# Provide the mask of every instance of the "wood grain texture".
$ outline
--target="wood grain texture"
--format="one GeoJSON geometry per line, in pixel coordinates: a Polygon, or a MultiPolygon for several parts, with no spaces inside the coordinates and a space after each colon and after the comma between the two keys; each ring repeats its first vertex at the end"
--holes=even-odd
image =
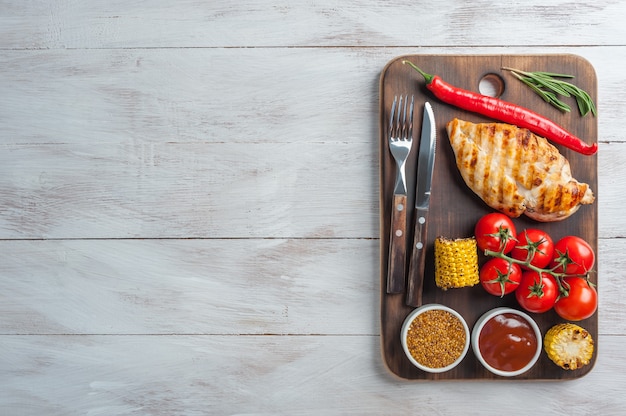
{"type": "Polygon", "coordinates": [[[251,49],[157,49],[4,51],[0,57],[3,74],[0,86],[4,133],[8,143],[147,143],[193,142],[208,143],[324,142],[331,141],[370,143],[368,132],[376,123],[369,115],[375,112],[376,91],[372,79],[378,68],[368,68],[368,59],[348,50],[251,49]],[[309,60],[327,63],[321,66],[304,64],[309,60]],[[347,69],[351,66],[356,70],[369,70],[356,75],[347,69]],[[324,80],[315,87],[310,80],[324,80]],[[363,93],[375,100],[362,100],[363,93]],[[338,107],[349,113],[338,112],[338,107]]]}
{"type": "Polygon", "coordinates": [[[376,335],[379,330],[377,315],[378,283],[375,272],[378,261],[378,241],[367,239],[234,239],[132,240],[87,240],[0,241],[3,260],[0,265],[0,334],[32,335],[37,334],[148,334],[253,335],[258,334],[293,335],[325,334],[348,335],[376,335]]]}
{"type": "Polygon", "coordinates": [[[4,208],[0,220],[0,238],[284,238],[372,238],[378,236],[375,214],[376,154],[370,146],[354,146],[347,143],[248,144],[232,143],[151,144],[140,142],[123,144],[99,144],[20,145],[6,146],[0,157],[0,205],[4,208]],[[335,167],[318,171],[320,159],[335,167]],[[356,210],[367,215],[353,215],[356,210]]]}
{"type": "Polygon", "coordinates": [[[603,415],[618,416],[623,413],[623,387],[626,382],[626,363],[623,352],[623,337],[605,336],[600,341],[604,347],[595,370],[582,379],[559,383],[497,382],[448,382],[414,383],[390,378],[379,357],[379,338],[375,336],[318,336],[296,337],[272,336],[91,336],[4,336],[0,348],[11,360],[0,360],[0,397],[5,413],[19,415],[77,416],[86,414],[121,415],[233,415],[286,414],[293,415],[330,414],[336,415],[431,414],[501,415],[504,408],[510,414],[543,411],[556,416],[586,415],[601,411],[603,415]]]}
{"type": "Polygon", "coordinates": [[[400,0],[374,3],[352,0],[338,4],[332,0],[310,2],[274,1],[269,6],[265,0],[250,0],[234,2],[227,0],[187,0],[173,3],[166,0],[89,2],[72,2],[55,0],[28,2],[8,1],[0,19],[0,48],[62,49],[67,48],[185,47],[235,47],[348,46],[361,47],[386,45],[454,47],[459,46],[532,45],[623,45],[626,29],[621,21],[625,14],[624,4],[618,1],[606,0],[573,3],[567,0],[553,0],[511,1],[504,5],[488,1],[464,2],[419,2],[400,0]]]}
{"type": "MultiPolygon", "coordinates": [[[[468,188],[460,177],[454,155],[447,136],[446,123],[454,118],[477,123],[491,121],[480,115],[438,102],[426,88],[422,76],[401,61],[409,60],[426,72],[439,75],[445,81],[459,88],[476,92],[481,79],[487,74],[497,73],[502,66],[517,68],[532,68],[543,67],[548,72],[572,74],[580,79],[579,86],[597,100],[597,82],[594,69],[587,61],[575,55],[562,55],[484,55],[478,56],[456,55],[409,55],[393,59],[384,69],[380,82],[381,95],[380,122],[382,127],[379,139],[381,176],[380,214],[381,256],[381,282],[387,277],[388,251],[390,230],[388,222],[395,178],[395,167],[385,132],[390,109],[395,96],[404,94],[415,95],[416,108],[424,108],[424,102],[432,102],[437,129],[436,161],[433,176],[433,187],[430,198],[429,234],[425,235],[424,246],[427,266],[423,273],[423,304],[435,303],[447,305],[461,314],[471,327],[484,312],[499,306],[515,307],[516,302],[508,297],[501,299],[487,294],[479,285],[472,288],[443,291],[435,286],[434,272],[434,239],[440,236],[451,239],[472,237],[477,219],[493,210],[468,188]]],[[[383,353],[390,371],[401,377],[409,379],[455,379],[498,378],[479,366],[471,353],[457,368],[447,372],[430,374],[419,370],[408,361],[398,339],[404,320],[418,302],[407,302],[404,297],[381,291],[381,318],[383,353]]],[[[576,235],[587,241],[596,253],[598,236],[597,224],[598,205],[592,204],[578,210],[574,215],[566,220],[539,224],[525,216],[514,219],[516,229],[538,227],[547,232],[556,240],[569,235],[576,235]]],[[[597,155],[585,156],[558,145],[559,150],[568,160],[574,176],[593,190],[598,189],[597,155]]],[[[556,110],[542,107],[542,112],[578,137],[597,137],[597,121],[593,118],[573,118],[556,110]]],[[[554,379],[583,377],[591,367],[565,372],[551,366],[546,355],[531,370],[516,377],[520,379],[554,379]]],[[[527,108],[536,108],[542,101],[519,82],[511,82],[503,77],[504,89],[500,98],[527,108]]],[[[411,223],[421,213],[414,209],[417,155],[407,160],[407,186],[409,190],[406,216],[411,223]]],[[[543,334],[561,320],[554,312],[532,315],[543,334]]],[[[596,339],[598,331],[598,315],[579,322],[596,339]]],[[[598,276],[591,276],[599,292],[603,286],[598,276]]],[[[419,131],[421,123],[414,126],[419,131]]],[[[481,264],[486,260],[480,255],[481,264]]]]}
{"type": "MultiPolygon", "coordinates": [[[[87,240],[1,241],[0,248],[4,258],[0,266],[0,335],[105,334],[159,334],[243,335],[274,334],[281,335],[334,334],[379,336],[380,331],[379,318],[380,306],[379,241],[374,239],[312,239],[282,240],[278,239],[142,240],[97,239],[87,240]]],[[[599,292],[601,307],[599,329],[600,335],[618,335],[626,333],[626,325],[621,309],[626,292],[621,282],[622,253],[626,251],[626,239],[599,239],[600,272],[604,289],[599,292]]]]}
{"type": "Polygon", "coordinates": [[[558,415],[623,415],[626,365],[622,345],[626,338],[626,321],[623,317],[622,253],[626,250],[626,223],[623,219],[626,141],[623,129],[626,3],[610,0],[593,1],[425,2],[394,0],[385,2],[199,1],[0,1],[0,410],[8,415],[77,415],[390,414],[489,415],[535,413],[558,415]],[[598,236],[599,273],[606,290],[600,290],[599,351],[595,369],[582,379],[559,383],[409,383],[395,379],[383,366],[379,321],[378,144],[379,76],[385,64],[398,55],[413,54],[519,54],[576,53],[592,62],[598,79],[598,236]]]}
{"type": "MultiPolygon", "coordinates": [[[[0,238],[223,238],[305,237],[310,238],[378,238],[378,153],[371,145],[355,146],[348,143],[278,144],[152,144],[139,142],[115,145],[6,145],[0,155],[0,238]],[[332,168],[315,171],[321,159],[331,164],[332,168]],[[303,204],[310,205],[310,210],[297,209],[303,204]],[[357,211],[366,215],[353,215],[357,211]]],[[[626,178],[622,156],[626,151],[626,143],[600,144],[598,168],[600,186],[609,186],[605,192],[601,187],[596,193],[599,215],[599,236],[603,238],[623,237],[626,233],[626,219],[620,215],[621,206],[626,206],[626,194],[620,190],[626,178]]]]}
{"type": "Polygon", "coordinates": [[[406,195],[394,194],[392,198],[391,219],[388,228],[389,235],[388,266],[386,276],[386,293],[404,293],[406,288],[407,232],[408,228],[407,219],[407,199],[406,195]]]}
{"type": "Polygon", "coordinates": [[[416,53],[427,54],[445,53],[450,54],[575,53],[590,61],[596,70],[598,80],[599,142],[625,142],[626,138],[620,126],[620,108],[626,106],[623,75],[615,62],[626,61],[626,48],[613,47],[551,48],[439,48],[377,47],[364,49],[346,48],[142,49],[8,50],[0,52],[2,75],[0,80],[3,144],[111,143],[230,142],[262,143],[269,142],[342,142],[371,144],[378,130],[378,78],[385,64],[397,56],[416,53]]]}
{"type": "MultiPolygon", "coordinates": [[[[3,143],[0,183],[7,213],[0,218],[1,238],[256,237],[378,237],[376,205],[378,156],[374,140],[378,132],[378,74],[396,51],[377,49],[361,53],[343,50],[292,50],[246,51],[169,50],[161,51],[8,51],[0,54],[8,65],[0,82],[3,143]],[[198,64],[217,57],[224,62],[249,62],[277,74],[269,78],[251,71],[229,77],[231,69],[219,64],[216,71],[196,70],[198,64]],[[300,76],[290,75],[305,59],[329,63],[300,76]],[[283,193],[293,196],[293,206],[276,213],[274,201],[283,193]],[[139,69],[135,77],[130,71],[140,59],[151,60],[150,69],[139,69]],[[219,196],[231,194],[242,204],[231,209],[227,200],[219,196]],[[320,210],[302,211],[294,208],[303,200],[320,210]],[[318,160],[334,161],[332,169],[317,170],[318,160]],[[116,75],[108,62],[126,62],[116,75]],[[249,88],[239,89],[235,78],[243,76],[249,88]],[[309,79],[324,79],[322,85],[313,91],[309,79]],[[348,194],[345,204],[334,204],[337,197],[348,194]],[[367,216],[353,216],[354,209],[371,214],[367,216]],[[195,74],[187,82],[182,74],[189,71],[195,74]],[[310,91],[302,97],[292,91],[310,91]],[[158,203],[171,204],[163,210],[158,203]],[[72,68],[83,75],[71,75],[72,68]],[[345,70],[356,64],[356,71],[345,70]],[[230,134],[235,125],[238,134],[230,134]]],[[[618,185],[625,177],[618,148],[626,140],[617,120],[622,99],[617,73],[606,56],[626,59],[626,53],[590,50],[583,57],[593,61],[599,77],[599,112],[610,121],[599,124],[599,179],[618,185]]],[[[626,203],[624,192],[598,192],[600,237],[625,236],[626,220],[616,214],[626,203]]]]}

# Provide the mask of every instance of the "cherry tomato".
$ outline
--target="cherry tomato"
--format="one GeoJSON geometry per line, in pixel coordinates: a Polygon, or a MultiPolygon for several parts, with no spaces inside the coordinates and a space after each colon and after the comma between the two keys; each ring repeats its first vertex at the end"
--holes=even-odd
{"type": "Polygon", "coordinates": [[[499,252],[503,247],[506,238],[506,244],[502,253],[507,253],[511,251],[515,245],[516,233],[515,227],[511,218],[501,213],[490,213],[480,218],[475,226],[474,234],[476,239],[478,248],[483,251],[487,250],[499,252]]]}
{"type": "Polygon", "coordinates": [[[575,236],[566,236],[557,242],[554,246],[553,262],[551,267],[559,266],[554,270],[558,273],[563,273],[563,265],[565,265],[565,273],[569,275],[585,275],[593,268],[595,261],[595,256],[591,247],[586,241],[579,237],[575,236]]]}
{"type": "MultiPolygon", "coordinates": [[[[544,268],[550,263],[553,258],[554,244],[550,236],[544,231],[537,229],[526,229],[517,235],[517,242],[510,254],[513,258],[522,261],[530,260],[530,264],[540,268],[544,268]],[[532,258],[528,259],[529,255],[532,258]]],[[[521,268],[528,269],[526,266],[522,265],[521,268]]]]}
{"type": "Polygon", "coordinates": [[[572,321],[577,321],[588,318],[594,314],[597,308],[598,301],[598,297],[596,289],[588,283],[586,279],[578,277],[568,277],[563,279],[563,285],[569,292],[567,296],[561,296],[557,301],[554,307],[558,315],[564,319],[572,321]]]}
{"type": "Polygon", "coordinates": [[[492,258],[485,263],[481,268],[479,274],[482,287],[490,294],[501,297],[517,289],[522,276],[522,272],[520,266],[515,263],[511,263],[504,259],[500,258],[492,258]]]}
{"type": "Polygon", "coordinates": [[[541,313],[549,311],[554,305],[559,293],[558,286],[554,277],[547,273],[541,273],[541,278],[537,271],[523,271],[521,281],[518,288],[515,292],[515,297],[522,308],[533,313],[541,313]]]}

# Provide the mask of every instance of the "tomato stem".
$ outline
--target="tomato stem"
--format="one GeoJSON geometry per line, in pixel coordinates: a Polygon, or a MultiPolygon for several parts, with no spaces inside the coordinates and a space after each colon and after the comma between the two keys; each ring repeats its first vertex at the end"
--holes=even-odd
{"type": "Polygon", "coordinates": [[[511,280],[510,276],[512,272],[510,265],[509,266],[507,273],[503,273],[497,269],[498,277],[494,279],[486,281],[485,283],[492,284],[497,284],[500,286],[501,298],[505,296],[505,287],[507,283],[515,285],[519,285],[519,282],[511,280]]]}
{"type": "MultiPolygon", "coordinates": [[[[558,272],[556,271],[560,266],[565,272],[567,264],[572,264],[572,261],[567,253],[559,253],[559,257],[557,259],[557,263],[554,267],[546,269],[535,266],[530,261],[533,257],[534,253],[530,255],[531,250],[537,250],[537,247],[528,247],[529,254],[525,260],[519,260],[511,257],[504,253],[506,242],[505,240],[500,251],[494,251],[486,249],[484,252],[485,256],[500,258],[506,261],[510,264],[515,263],[533,271],[537,272],[540,277],[543,274],[548,274],[554,277],[559,289],[560,296],[565,297],[568,295],[569,291],[567,284],[563,282],[563,279],[567,277],[574,277],[585,278],[589,283],[589,271],[586,275],[574,274],[570,274],[563,272],[558,272]]],[[[509,272],[505,275],[508,277],[511,272],[509,266],[509,272]]],[[[505,234],[504,239],[508,238],[505,234]]]]}

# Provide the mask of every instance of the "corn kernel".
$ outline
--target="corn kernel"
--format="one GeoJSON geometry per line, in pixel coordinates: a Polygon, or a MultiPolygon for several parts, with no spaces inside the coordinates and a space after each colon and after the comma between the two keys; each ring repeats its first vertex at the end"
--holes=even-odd
{"type": "Polygon", "coordinates": [[[556,364],[562,368],[568,370],[576,370],[590,363],[594,349],[594,342],[589,332],[577,325],[572,323],[562,323],[554,326],[548,330],[544,338],[544,348],[549,358],[556,364]]]}
{"type": "Polygon", "coordinates": [[[437,286],[444,290],[451,288],[457,288],[473,286],[479,283],[478,257],[476,240],[474,238],[450,239],[442,237],[438,237],[435,241],[435,281],[437,286]]]}

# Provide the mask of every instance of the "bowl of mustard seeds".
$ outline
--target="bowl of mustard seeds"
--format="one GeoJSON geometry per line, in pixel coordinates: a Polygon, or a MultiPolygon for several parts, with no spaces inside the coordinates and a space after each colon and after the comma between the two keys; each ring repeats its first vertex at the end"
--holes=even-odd
{"type": "Polygon", "coordinates": [[[439,304],[427,304],[416,309],[405,319],[401,332],[401,341],[404,352],[411,363],[421,370],[433,373],[439,373],[451,370],[461,362],[467,353],[470,345],[470,332],[467,324],[463,317],[456,311],[446,306],[439,304]]]}

